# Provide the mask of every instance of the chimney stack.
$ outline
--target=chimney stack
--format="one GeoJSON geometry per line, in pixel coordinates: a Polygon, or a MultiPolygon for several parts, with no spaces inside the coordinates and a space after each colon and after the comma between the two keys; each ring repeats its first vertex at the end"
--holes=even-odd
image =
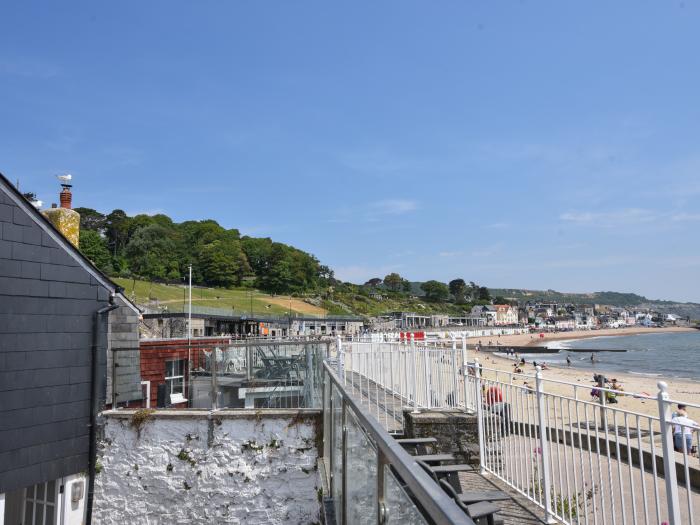
{"type": "Polygon", "coordinates": [[[43,214],[64,237],[75,246],[79,246],[80,215],[72,209],[72,200],[71,185],[67,183],[70,181],[70,175],[66,181],[62,176],[58,178],[65,181],[62,185],[62,190],[59,195],[60,201],[60,207],[56,207],[53,203],[51,208],[43,211],[43,214]]]}

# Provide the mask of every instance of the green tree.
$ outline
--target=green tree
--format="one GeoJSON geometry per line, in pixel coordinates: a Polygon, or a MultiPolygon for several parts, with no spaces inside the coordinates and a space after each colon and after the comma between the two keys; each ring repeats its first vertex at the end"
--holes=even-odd
{"type": "Polygon", "coordinates": [[[466,283],[463,279],[460,278],[450,281],[448,285],[450,293],[455,297],[455,303],[460,304],[464,304],[466,301],[466,296],[468,288],[466,283]]]}
{"type": "Polygon", "coordinates": [[[211,285],[218,286],[229,287],[240,283],[242,278],[250,269],[248,262],[237,240],[216,240],[208,244],[202,245],[199,251],[197,265],[206,283],[211,285]]]}
{"type": "Polygon", "coordinates": [[[477,299],[481,301],[490,301],[491,298],[490,295],[488,288],[482,286],[478,288],[478,292],[477,299]]]}
{"type": "Polygon", "coordinates": [[[364,286],[368,286],[374,288],[378,287],[382,282],[382,278],[372,278],[370,279],[364,283],[364,286]]]}
{"type": "Polygon", "coordinates": [[[393,272],[384,277],[383,282],[386,287],[390,290],[394,291],[398,291],[402,289],[403,284],[404,280],[398,273],[393,272]]]}
{"type": "Polygon", "coordinates": [[[90,208],[79,207],[74,209],[80,216],[80,226],[81,232],[88,230],[95,231],[101,233],[104,231],[107,219],[105,215],[95,210],[90,208]]]}
{"type": "Polygon", "coordinates": [[[81,252],[97,267],[101,270],[107,273],[111,273],[112,269],[110,253],[106,241],[97,231],[91,230],[82,230],[79,236],[79,247],[81,252]]]}
{"type": "Polygon", "coordinates": [[[120,255],[128,242],[129,238],[129,227],[131,220],[123,210],[116,209],[106,216],[105,226],[105,232],[109,248],[114,256],[120,255]]]}
{"type": "Polygon", "coordinates": [[[447,285],[438,281],[434,280],[430,280],[421,284],[421,288],[425,293],[427,300],[434,302],[439,302],[446,301],[449,296],[449,289],[447,285]]]}
{"type": "Polygon", "coordinates": [[[135,275],[151,279],[166,279],[175,280],[181,278],[173,240],[168,235],[168,231],[163,227],[157,224],[152,224],[136,230],[125,249],[125,254],[129,262],[129,267],[135,275]]]}

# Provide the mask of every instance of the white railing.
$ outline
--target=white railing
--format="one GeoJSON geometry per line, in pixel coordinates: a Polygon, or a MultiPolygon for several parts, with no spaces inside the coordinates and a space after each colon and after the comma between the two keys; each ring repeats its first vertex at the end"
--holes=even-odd
{"type": "MultiPolygon", "coordinates": [[[[479,425],[480,466],[483,472],[498,478],[543,509],[547,522],[558,520],[567,524],[700,524],[700,462],[694,449],[700,449],[700,441],[696,426],[673,417],[674,408],[683,401],[670,399],[665,384],[660,382],[657,397],[620,391],[601,386],[593,387],[544,378],[539,366],[535,375],[519,374],[485,368],[476,360],[468,362],[466,344],[453,341],[449,349],[416,344],[343,342],[339,347],[339,357],[348,390],[361,401],[390,432],[400,432],[403,427],[403,409],[460,409],[476,413],[479,425]],[[622,396],[632,396],[643,399],[656,409],[650,414],[622,409],[615,403],[622,396]],[[691,442],[677,438],[679,448],[674,449],[674,430],[691,436],[691,442]]],[[[700,405],[685,403],[692,410],[700,409],[700,405]]]]}

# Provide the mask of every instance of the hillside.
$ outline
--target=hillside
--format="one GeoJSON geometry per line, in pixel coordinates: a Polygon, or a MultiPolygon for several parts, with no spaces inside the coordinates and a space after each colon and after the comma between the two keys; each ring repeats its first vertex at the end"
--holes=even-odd
{"type": "Polygon", "coordinates": [[[550,302],[580,304],[602,304],[616,306],[639,306],[643,304],[666,305],[683,304],[670,301],[652,300],[634,293],[625,293],[608,291],[587,293],[573,293],[559,292],[552,290],[501,289],[499,288],[490,288],[490,293],[494,296],[500,296],[522,302],[550,302]]]}
{"type": "MultiPolygon", "coordinates": [[[[328,313],[326,309],[307,303],[297,298],[281,295],[270,295],[260,291],[247,288],[235,288],[193,287],[192,296],[192,304],[196,306],[204,306],[230,310],[232,315],[250,315],[252,298],[252,313],[257,314],[269,314],[284,315],[290,312],[299,314],[324,315],[328,313]]],[[[142,306],[167,306],[169,311],[179,312],[187,310],[187,287],[182,285],[162,284],[133,279],[113,278],[115,282],[124,288],[126,295],[136,303],[142,306]]]]}

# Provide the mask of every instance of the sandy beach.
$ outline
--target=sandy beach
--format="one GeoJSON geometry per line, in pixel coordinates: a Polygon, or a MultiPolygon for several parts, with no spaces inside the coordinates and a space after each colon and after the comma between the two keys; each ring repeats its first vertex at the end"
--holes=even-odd
{"type": "MultiPolygon", "coordinates": [[[[646,377],[640,375],[601,371],[610,379],[616,378],[626,392],[648,394],[655,397],[658,391],[657,382],[663,380],[668,384],[671,399],[700,404],[700,382],[660,377],[646,377]]],[[[623,336],[663,332],[679,332],[694,331],[694,329],[677,327],[663,328],[640,328],[613,329],[579,332],[563,332],[546,334],[543,340],[536,334],[530,334],[492,338],[494,344],[498,341],[501,346],[545,346],[548,341],[568,340],[607,336],[623,336]]],[[[578,385],[578,398],[584,400],[591,400],[590,391],[593,386],[591,369],[578,369],[574,366],[564,368],[552,366],[543,372],[545,379],[564,381],[578,385]]],[[[623,395],[615,407],[651,415],[658,415],[658,406],[655,400],[641,399],[623,395]]],[[[497,356],[487,350],[477,353],[483,367],[512,373],[514,360],[497,356]]],[[[546,391],[573,397],[575,387],[547,382],[546,391]]],[[[531,355],[526,357],[528,363],[523,370],[525,374],[534,376],[535,370],[531,363],[533,358],[538,361],[547,361],[546,355],[536,356],[531,355]]],[[[700,422],[700,409],[689,408],[689,416],[700,422]]],[[[523,376],[514,376],[514,383],[522,385],[524,380],[534,384],[534,380],[523,376]]],[[[481,339],[483,344],[488,344],[488,338],[472,338],[468,344],[475,344],[481,339]]],[[[494,379],[497,373],[485,371],[485,378],[494,379]]],[[[500,373],[499,380],[508,381],[508,375],[500,373]]]]}

